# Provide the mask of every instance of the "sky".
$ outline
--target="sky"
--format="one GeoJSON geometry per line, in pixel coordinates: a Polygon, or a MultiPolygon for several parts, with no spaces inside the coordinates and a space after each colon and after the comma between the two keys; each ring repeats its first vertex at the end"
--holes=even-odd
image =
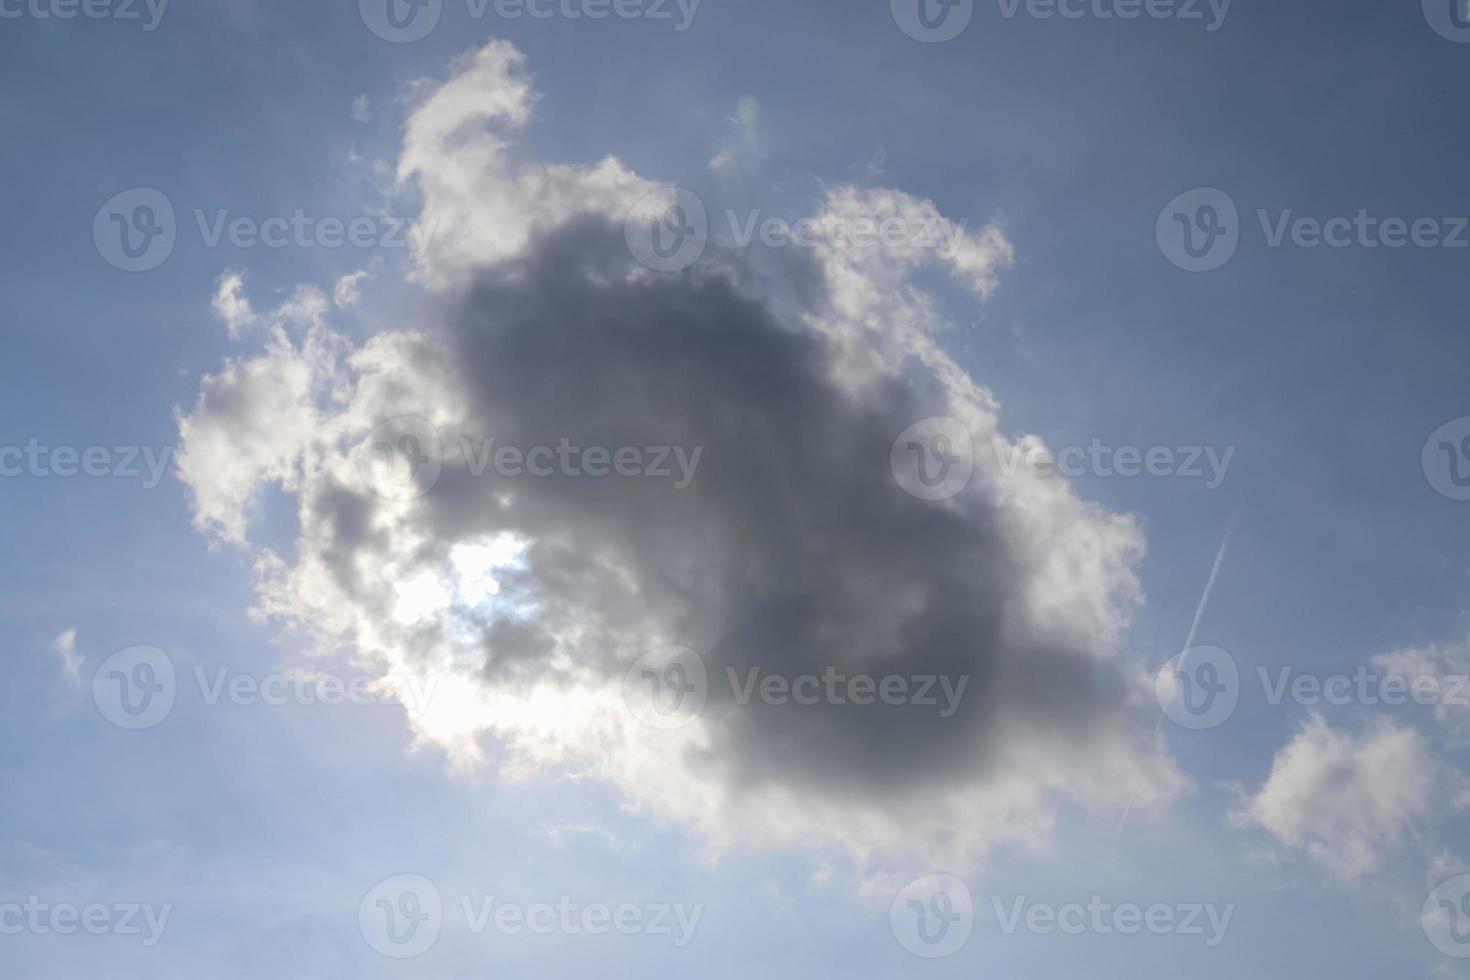
{"type": "Polygon", "coordinates": [[[1272,4],[1251,0],[375,0],[256,4],[224,0],[0,0],[3,345],[0,375],[0,533],[8,679],[0,694],[0,973],[17,978],[647,976],[1122,978],[1470,977],[1470,523],[1470,418],[1459,285],[1470,248],[1470,197],[1457,180],[1470,140],[1446,110],[1470,69],[1470,12],[1450,0],[1272,4]]]}

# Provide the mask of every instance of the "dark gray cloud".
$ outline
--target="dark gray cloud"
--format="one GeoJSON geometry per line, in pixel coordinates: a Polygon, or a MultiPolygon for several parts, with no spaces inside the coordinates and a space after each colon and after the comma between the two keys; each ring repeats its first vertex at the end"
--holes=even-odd
{"type": "MultiPolygon", "coordinates": [[[[492,43],[424,101],[408,122],[399,176],[419,185],[426,221],[442,229],[413,272],[442,303],[442,322],[424,331],[392,330],[355,345],[330,326],[326,299],[307,288],[277,312],[258,315],[238,288],[228,308],[266,337],[266,349],[204,380],[196,409],[182,420],[181,470],[193,493],[198,525],[255,554],[263,612],[306,629],[381,672],[387,686],[434,687],[405,706],[416,734],[462,766],[482,765],[489,749],[509,774],[566,773],[609,781],[632,805],[693,828],[717,847],[796,846],[847,853],[874,870],[904,864],[976,865],[998,845],[1044,846],[1061,802],[1120,807],[1166,800],[1181,780],[1129,703],[1134,690],[1117,646],[1134,601],[1142,537],[1132,520],[1079,500],[1063,479],[1002,468],[992,449],[1006,447],[994,398],[943,351],[937,305],[914,278],[932,268],[983,297],[1011,256],[1002,232],[989,226],[945,254],[906,245],[768,255],[758,275],[714,243],[703,262],[682,274],[650,274],[629,254],[619,216],[654,186],[611,159],[586,168],[513,163],[504,129],[524,124],[532,98],[518,51],[492,43]],[[741,702],[734,690],[754,676],[942,677],[956,697],[949,705],[741,702]],[[972,480],[941,501],[906,493],[890,467],[895,440],[918,420],[943,415],[975,448],[972,480]],[[649,652],[674,644],[697,651],[708,671],[708,703],[678,726],[651,725],[625,698],[627,673],[649,652]],[[566,446],[682,451],[687,479],[497,472],[494,451],[566,446]],[[272,483],[299,501],[300,533],[289,556],[265,547],[251,528],[253,501],[272,483]],[[434,462],[386,488],[398,451],[434,462]]],[[[944,222],[932,205],[895,190],[829,189],[820,213],[847,221],[944,222]]]]}
{"type": "MultiPolygon", "coordinates": [[[[671,634],[647,637],[647,645],[681,644],[701,652],[711,670],[707,720],[719,750],[703,761],[742,783],[771,782],[845,794],[921,793],[935,781],[970,781],[996,766],[996,745],[1021,738],[1057,752],[1083,752],[1098,729],[1115,725],[1127,692],[1118,668],[1092,651],[1037,638],[1019,621],[1029,570],[999,527],[1005,515],[983,494],[966,495],[954,506],[919,500],[901,490],[889,469],[890,450],[899,433],[940,406],[936,387],[896,378],[853,398],[836,384],[833,351],[812,332],[785,322],[719,274],[633,277],[619,228],[587,216],[535,242],[521,263],[489,273],[469,292],[453,329],[457,383],[472,401],[470,416],[503,445],[678,446],[703,449],[696,480],[682,491],[665,481],[562,477],[486,482],[458,460],[423,501],[434,540],[456,541],[510,530],[535,542],[518,582],[551,619],[612,624],[629,618],[621,603],[655,606],[671,634]],[[830,666],[847,673],[969,677],[959,711],[949,719],[917,705],[735,704],[726,670],[819,675],[830,666]],[[615,581],[626,573],[639,585],[635,599],[615,581]],[[490,502],[501,488],[516,493],[511,507],[490,502]],[[600,556],[618,556],[610,570],[600,556]]],[[[486,629],[485,674],[490,683],[539,678],[559,649],[552,632],[521,622],[486,629]]],[[[627,666],[612,645],[579,649],[572,655],[618,682],[627,666]]]]}

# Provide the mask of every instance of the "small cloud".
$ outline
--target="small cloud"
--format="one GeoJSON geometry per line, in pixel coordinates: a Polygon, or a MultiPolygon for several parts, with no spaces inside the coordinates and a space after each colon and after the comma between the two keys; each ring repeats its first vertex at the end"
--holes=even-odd
{"type": "Polygon", "coordinates": [[[541,829],[543,837],[557,847],[564,847],[569,838],[584,838],[598,841],[608,848],[611,852],[620,854],[629,852],[633,849],[625,845],[611,831],[590,823],[575,823],[565,822],[559,823],[543,822],[541,829]]]}
{"type": "Polygon", "coordinates": [[[363,94],[354,98],[350,114],[350,118],[357,122],[364,124],[370,123],[372,119],[371,99],[367,95],[363,94]]]}
{"type": "Polygon", "coordinates": [[[759,106],[757,100],[751,97],[744,97],[738,101],[735,114],[725,118],[731,134],[729,140],[709,162],[710,169],[717,174],[725,174],[735,169],[737,165],[748,162],[759,154],[760,144],[758,129],[759,106]]]}
{"type": "Polygon", "coordinates": [[[1258,794],[1232,815],[1236,825],[1264,828],[1281,844],[1304,853],[1344,881],[1354,881],[1379,870],[1386,858],[1429,816],[1435,800],[1438,769],[1425,738],[1382,718],[1359,736],[1333,729],[1320,715],[1313,715],[1293,740],[1276,755],[1271,774],[1258,794]]]}
{"type": "Polygon", "coordinates": [[[1470,636],[1461,636],[1447,642],[1407,647],[1373,657],[1372,664],[1383,676],[1401,679],[1412,691],[1426,692],[1433,704],[1434,719],[1442,726],[1454,746],[1461,747],[1470,743],[1470,693],[1470,636]]]}
{"type": "Polygon", "coordinates": [[[344,276],[337,281],[334,288],[334,301],[337,307],[345,309],[355,305],[359,301],[361,292],[361,284],[372,277],[367,270],[360,270],[351,274],[344,276]]]}
{"type": "Polygon", "coordinates": [[[797,905],[794,897],[788,894],[779,882],[774,880],[769,880],[765,884],[763,889],[773,908],[780,910],[792,909],[797,905]]]}
{"type": "Polygon", "coordinates": [[[857,167],[859,178],[868,181],[876,181],[885,175],[887,171],[886,162],[886,148],[880,144],[869,158],[857,167]]]}
{"type": "Polygon", "coordinates": [[[226,324],[231,339],[238,339],[242,330],[256,321],[256,317],[248,299],[244,293],[244,273],[236,270],[227,270],[216,280],[216,290],[212,303],[213,312],[226,324]]]}
{"type": "Polygon", "coordinates": [[[60,634],[53,640],[52,647],[61,662],[63,672],[68,681],[75,682],[79,680],[82,661],[76,650],[76,628],[71,628],[60,634]]]}

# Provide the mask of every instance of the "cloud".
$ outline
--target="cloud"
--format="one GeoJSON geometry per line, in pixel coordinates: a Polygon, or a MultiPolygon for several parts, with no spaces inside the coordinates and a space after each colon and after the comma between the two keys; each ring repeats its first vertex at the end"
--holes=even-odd
{"type": "MultiPolygon", "coordinates": [[[[190,494],[196,528],[243,545],[250,509],[262,487],[273,483],[294,491],[308,475],[301,471],[314,441],[331,436],[315,405],[332,383],[331,374],[346,342],[325,329],[322,318],[327,309],[325,297],[315,288],[304,287],[265,318],[267,338],[264,351],[251,358],[228,361],[221,373],[204,377],[193,413],[178,415],[181,443],[177,458],[179,474],[190,494]]],[[[230,310],[251,310],[248,301],[231,292],[230,310]]],[[[222,282],[238,289],[239,277],[229,273],[222,282]]]]}
{"type": "Polygon", "coordinates": [[[634,848],[621,842],[613,832],[596,824],[587,822],[547,822],[541,823],[541,836],[557,847],[565,846],[569,841],[583,839],[595,841],[613,853],[624,854],[634,853],[634,848]]]}
{"type": "Polygon", "coordinates": [[[730,131],[728,142],[709,161],[709,169],[717,174],[726,174],[740,166],[750,164],[759,155],[760,143],[758,128],[759,104],[753,97],[743,97],[738,101],[734,115],[725,118],[730,131]]]}
{"type": "Polygon", "coordinates": [[[216,282],[216,290],[212,305],[213,312],[226,326],[231,339],[237,339],[245,328],[254,323],[256,318],[249,301],[244,295],[245,277],[243,272],[236,270],[228,270],[220,276],[216,282]]]}
{"type": "Polygon", "coordinates": [[[1452,744],[1459,746],[1470,740],[1470,637],[1449,642],[1407,647],[1374,657],[1372,663],[1383,676],[1403,679],[1411,692],[1411,699],[1432,700],[1434,718],[1443,726],[1452,744]]]}
{"type": "Polygon", "coordinates": [[[397,169],[399,185],[416,189],[423,201],[414,236],[423,243],[418,252],[418,279],[433,288],[467,285],[474,273],[487,265],[517,257],[527,246],[532,235],[559,226],[576,215],[595,214],[619,219],[632,203],[658,186],[635,175],[611,156],[593,167],[522,162],[512,135],[531,120],[536,99],[523,54],[508,42],[496,40],[459,62],[453,77],[424,97],[408,121],[397,169]]]}
{"type": "Polygon", "coordinates": [[[887,152],[885,146],[879,145],[869,157],[855,168],[860,180],[875,181],[883,177],[887,170],[887,152]]]}
{"type": "Polygon", "coordinates": [[[372,110],[370,97],[364,94],[360,94],[354,98],[349,117],[356,122],[366,124],[372,122],[372,110]]]}
{"type": "Polygon", "coordinates": [[[1266,785],[1234,815],[1237,825],[1262,827],[1283,845],[1299,850],[1345,881],[1357,879],[1376,871],[1432,813],[1438,799],[1441,774],[1423,735],[1378,718],[1365,733],[1357,735],[1336,730],[1315,713],[1291,742],[1277,753],[1266,785]]]}
{"type": "MultiPolygon", "coordinates": [[[[1163,803],[1182,783],[1158,741],[1131,718],[1119,640],[1140,597],[1135,571],[1144,543],[1135,521],[1078,499],[1065,480],[1003,470],[991,453],[975,453],[973,480],[950,500],[926,501],[903,491],[890,469],[895,439],[921,418],[948,415],[981,447],[1002,442],[996,400],[942,350],[943,321],[912,275],[932,265],[983,297],[1012,254],[1000,228],[987,226],[953,250],[821,247],[815,263],[791,265],[798,303],[755,287],[719,248],[682,275],[653,275],[630,257],[619,218],[653,184],[610,159],[592,168],[512,161],[502,130],[525,125],[535,100],[519,51],[493,41],[420,101],[407,123],[399,177],[422,194],[423,218],[441,229],[412,271],[451,310],[442,323],[350,343],[319,315],[274,313],[266,347],[204,379],[198,403],[181,420],[181,466],[201,529],[247,549],[256,559],[260,610],[350,651],[387,678],[433,679],[433,699],[408,701],[414,731],[461,767],[495,763],[505,777],[588,776],[615,785],[630,806],[698,831],[714,848],[793,848],[846,855],[866,869],[979,865],[999,846],[1046,847],[1062,804],[1104,807],[1163,803]],[[951,718],[910,705],[741,703],[727,678],[755,671],[791,677],[829,673],[969,678],[966,697],[951,718]],[[565,446],[699,451],[693,481],[577,476],[563,468],[544,478],[498,476],[487,467],[495,449],[565,446]],[[628,709],[624,677],[646,652],[672,644],[696,650],[709,672],[708,704],[681,728],[653,728],[628,709]],[[293,555],[254,543],[251,504],[265,485],[279,485],[296,501],[300,527],[293,555]]],[[[821,213],[944,220],[930,203],[900,192],[837,187],[820,203],[821,213]]]]}
{"type": "Polygon", "coordinates": [[[333,296],[335,305],[339,308],[345,309],[355,305],[360,301],[362,284],[372,278],[372,274],[365,270],[360,270],[339,278],[334,287],[333,296]]]}
{"type": "Polygon", "coordinates": [[[77,654],[76,643],[77,632],[75,628],[71,628],[58,635],[53,641],[52,646],[53,651],[59,658],[64,676],[70,682],[79,681],[82,658],[77,654]]]}

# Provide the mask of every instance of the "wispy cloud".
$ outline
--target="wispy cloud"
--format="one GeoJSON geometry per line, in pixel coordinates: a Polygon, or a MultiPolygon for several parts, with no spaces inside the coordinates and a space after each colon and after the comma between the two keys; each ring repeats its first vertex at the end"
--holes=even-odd
{"type": "Polygon", "coordinates": [[[58,635],[52,642],[52,649],[60,661],[63,673],[67,680],[72,683],[79,682],[83,661],[76,649],[77,632],[75,628],[71,628],[58,635]]]}

